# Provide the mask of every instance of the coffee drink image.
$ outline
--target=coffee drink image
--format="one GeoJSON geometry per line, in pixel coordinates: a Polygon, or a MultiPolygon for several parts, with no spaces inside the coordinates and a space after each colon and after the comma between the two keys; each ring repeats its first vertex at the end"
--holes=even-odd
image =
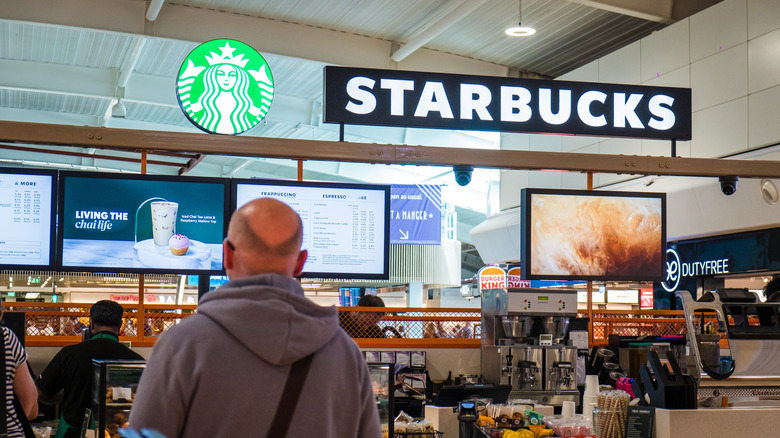
{"type": "Polygon", "coordinates": [[[168,246],[169,240],[175,233],[176,224],[178,209],[178,203],[157,201],[151,203],[151,211],[153,231],[153,238],[155,245],[164,246],[168,246]]]}

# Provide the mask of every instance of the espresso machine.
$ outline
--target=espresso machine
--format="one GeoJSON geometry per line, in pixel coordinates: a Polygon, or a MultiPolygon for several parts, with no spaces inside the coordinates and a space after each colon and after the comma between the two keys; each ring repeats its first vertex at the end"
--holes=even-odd
{"type": "Polygon", "coordinates": [[[576,373],[577,350],[566,338],[570,318],[577,316],[577,290],[569,289],[502,288],[483,290],[482,303],[481,371],[485,382],[513,386],[509,398],[532,399],[541,404],[560,406],[566,401],[579,402],[576,373]]]}

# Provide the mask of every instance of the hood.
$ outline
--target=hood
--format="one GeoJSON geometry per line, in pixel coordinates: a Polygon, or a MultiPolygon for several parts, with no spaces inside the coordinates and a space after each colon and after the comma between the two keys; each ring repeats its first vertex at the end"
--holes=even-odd
{"type": "Polygon", "coordinates": [[[340,331],[336,306],[322,307],[306,298],[299,283],[294,279],[275,274],[264,274],[231,281],[204,296],[198,306],[198,313],[206,316],[218,323],[228,333],[256,355],[273,365],[287,365],[318,350],[340,331]]]}
{"type": "Polygon", "coordinates": [[[472,228],[469,233],[474,245],[485,264],[505,263],[519,261],[521,257],[520,239],[521,229],[521,210],[519,206],[501,212],[489,217],[483,222],[472,228]]]}

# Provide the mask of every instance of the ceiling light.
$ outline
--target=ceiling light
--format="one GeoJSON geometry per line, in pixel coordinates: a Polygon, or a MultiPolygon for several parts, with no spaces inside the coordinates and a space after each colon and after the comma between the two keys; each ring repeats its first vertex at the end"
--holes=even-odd
{"type": "Polygon", "coordinates": [[[529,27],[524,27],[518,22],[518,26],[507,28],[504,33],[509,36],[518,37],[528,36],[532,35],[536,33],[536,29],[529,27]]]}
{"type": "Polygon", "coordinates": [[[534,28],[525,26],[522,25],[522,7],[521,0],[518,0],[519,8],[519,12],[518,25],[510,27],[505,30],[505,34],[509,36],[518,37],[529,36],[535,34],[536,30],[534,28]]]}

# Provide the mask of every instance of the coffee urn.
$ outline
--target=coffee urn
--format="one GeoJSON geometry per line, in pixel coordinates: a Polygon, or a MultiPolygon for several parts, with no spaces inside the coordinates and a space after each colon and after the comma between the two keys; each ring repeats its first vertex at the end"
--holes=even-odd
{"type": "Polygon", "coordinates": [[[481,349],[481,370],[485,382],[513,386],[509,398],[532,399],[541,404],[560,406],[566,401],[579,402],[579,393],[576,386],[577,379],[576,372],[577,350],[567,338],[569,319],[577,316],[577,291],[572,289],[498,288],[483,291],[481,319],[482,326],[481,349]]]}

